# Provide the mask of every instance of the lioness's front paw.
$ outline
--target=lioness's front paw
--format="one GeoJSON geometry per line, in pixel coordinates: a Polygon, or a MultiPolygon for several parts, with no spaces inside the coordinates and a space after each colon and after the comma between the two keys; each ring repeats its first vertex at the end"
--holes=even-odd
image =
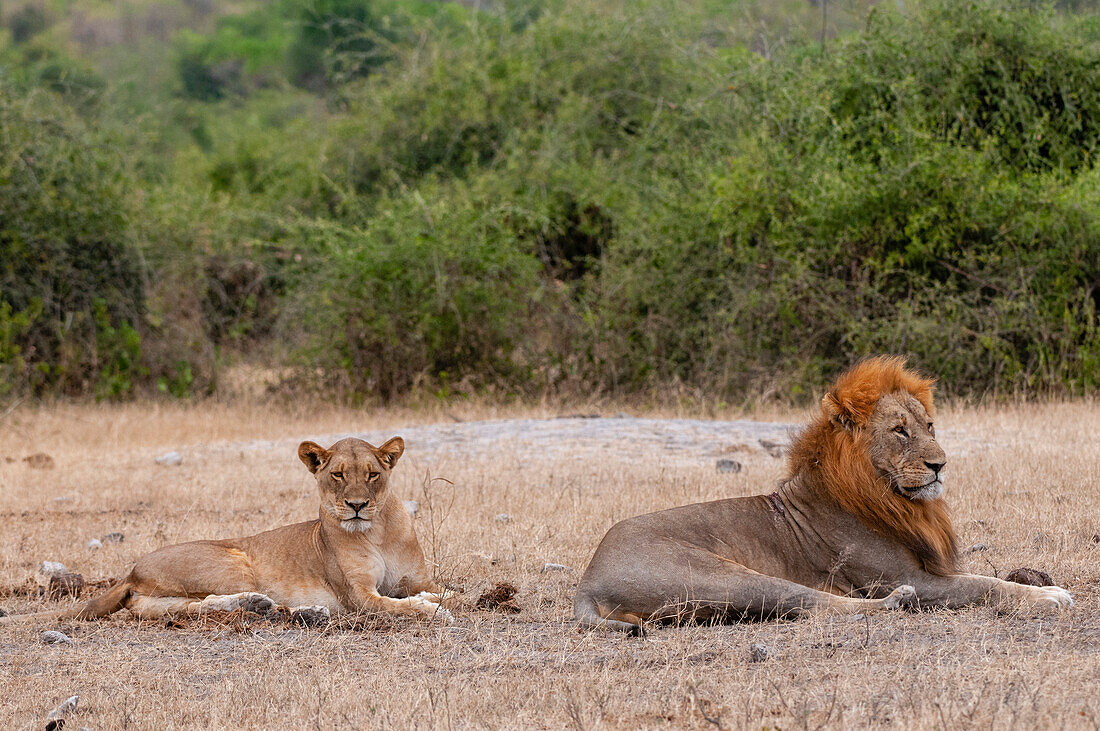
{"type": "Polygon", "coordinates": [[[276,602],[264,594],[256,592],[246,592],[239,595],[241,598],[239,606],[246,611],[254,612],[261,615],[270,613],[278,606],[276,602]]]}
{"type": "Polygon", "coordinates": [[[230,595],[211,595],[202,600],[199,611],[209,611],[213,610],[226,611],[233,611],[237,609],[242,609],[260,614],[268,614],[277,607],[276,603],[264,594],[253,592],[244,592],[230,595]]]}
{"type": "Polygon", "coordinates": [[[1056,586],[1048,586],[1044,587],[1028,587],[1028,592],[1025,598],[1029,605],[1047,609],[1063,609],[1072,607],[1074,603],[1072,596],[1067,590],[1056,586]]]}
{"type": "Polygon", "coordinates": [[[883,607],[887,609],[892,609],[909,608],[915,606],[917,602],[917,596],[914,587],[907,585],[900,585],[883,600],[883,607]]]}
{"type": "Polygon", "coordinates": [[[421,600],[417,607],[422,616],[430,619],[435,618],[439,619],[443,624],[453,624],[454,620],[453,614],[447,609],[438,603],[425,600],[421,600]]]}
{"type": "Polygon", "coordinates": [[[322,626],[326,624],[330,621],[331,615],[330,611],[326,606],[302,606],[291,608],[290,613],[291,620],[298,624],[305,626],[322,626]]]}

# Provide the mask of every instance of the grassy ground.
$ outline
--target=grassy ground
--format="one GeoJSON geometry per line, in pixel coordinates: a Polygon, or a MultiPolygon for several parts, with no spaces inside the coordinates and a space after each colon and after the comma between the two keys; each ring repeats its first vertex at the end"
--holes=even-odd
{"type": "MultiPolygon", "coordinates": [[[[711,434],[678,419],[655,423],[623,418],[507,422],[488,429],[474,419],[554,417],[553,410],[372,413],[330,410],[293,414],[263,407],[62,407],[15,410],[0,422],[0,586],[20,585],[44,559],[59,561],[88,578],[119,577],[138,555],[170,542],[253,532],[316,515],[314,485],[293,452],[298,440],[350,432],[406,435],[409,447],[390,484],[421,505],[416,521],[422,545],[445,581],[465,587],[464,604],[453,627],[375,618],[310,630],[262,621],[206,621],[179,627],[136,621],[123,612],[104,622],[60,624],[76,644],[50,647],[39,641],[40,626],[0,629],[0,726],[40,728],[48,711],[71,694],[82,698],[71,727],[260,727],[809,728],[877,725],[1094,728],[1100,723],[1100,444],[1095,440],[1100,404],[949,409],[937,419],[949,458],[947,489],[962,547],[986,544],[963,559],[968,570],[1002,575],[1019,566],[1040,567],[1075,594],[1076,607],[1057,616],[999,614],[987,607],[969,610],[656,630],[648,640],[577,631],[571,620],[574,586],[598,540],[614,521],[633,514],[690,502],[766,491],[783,475],[783,461],[770,456],[757,437],[777,428],[734,425],[711,434]],[[519,614],[474,609],[475,598],[499,580],[517,585],[519,614]],[[125,534],[124,542],[89,552],[84,543],[114,530],[125,534]],[[35,469],[21,459],[37,451],[52,455],[54,469],[35,469]],[[744,465],[738,474],[717,473],[715,458],[730,455],[744,465]],[[774,655],[762,663],[748,661],[752,643],[768,644],[774,655]],[[179,467],[158,466],[153,458],[171,449],[184,455],[179,467]],[[547,561],[568,569],[542,572],[547,561]]],[[[0,599],[8,612],[32,611],[57,603],[18,596],[0,599]]],[[[771,415],[778,421],[802,422],[805,413],[771,415]]]]}

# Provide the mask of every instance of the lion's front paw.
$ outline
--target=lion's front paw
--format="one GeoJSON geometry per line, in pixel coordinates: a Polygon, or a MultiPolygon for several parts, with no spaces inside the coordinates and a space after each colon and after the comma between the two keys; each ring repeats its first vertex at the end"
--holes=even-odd
{"type": "Polygon", "coordinates": [[[1056,586],[1047,586],[1043,587],[1027,587],[1028,591],[1025,599],[1030,606],[1046,609],[1064,609],[1072,607],[1074,603],[1072,596],[1067,590],[1056,586]]]}
{"type": "Polygon", "coordinates": [[[917,602],[917,596],[914,587],[907,585],[900,585],[883,600],[883,607],[887,609],[897,609],[910,608],[916,606],[917,602]]]}

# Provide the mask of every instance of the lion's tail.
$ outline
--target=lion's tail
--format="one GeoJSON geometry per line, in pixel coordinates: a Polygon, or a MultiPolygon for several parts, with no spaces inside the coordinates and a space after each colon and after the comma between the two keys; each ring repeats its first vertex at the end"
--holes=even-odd
{"type": "Polygon", "coordinates": [[[612,629],[622,631],[635,636],[644,636],[644,630],[642,625],[603,617],[600,613],[596,601],[581,587],[575,596],[574,604],[575,618],[580,626],[585,629],[612,629]]]}
{"type": "Polygon", "coordinates": [[[0,626],[33,622],[42,622],[69,619],[94,619],[106,616],[123,608],[132,591],[132,585],[128,577],[113,586],[104,593],[90,600],[80,607],[61,610],[56,610],[0,617],[0,626]]]}

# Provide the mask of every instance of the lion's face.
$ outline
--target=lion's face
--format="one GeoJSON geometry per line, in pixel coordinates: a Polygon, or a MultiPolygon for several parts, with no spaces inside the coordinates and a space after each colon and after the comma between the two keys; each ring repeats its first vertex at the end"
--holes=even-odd
{"type": "Polygon", "coordinates": [[[899,494],[911,500],[933,500],[940,497],[943,491],[943,472],[946,461],[945,453],[936,441],[932,420],[922,404],[910,394],[899,391],[881,397],[875,407],[868,425],[870,433],[870,455],[872,464],[899,494]]]}
{"type": "Polygon", "coordinates": [[[385,495],[389,474],[404,450],[404,441],[399,437],[394,437],[378,448],[362,440],[354,438],[343,439],[327,450],[312,442],[303,442],[298,449],[299,457],[316,477],[320,488],[322,508],[339,521],[342,528],[349,532],[365,531],[370,528],[385,495]]]}

